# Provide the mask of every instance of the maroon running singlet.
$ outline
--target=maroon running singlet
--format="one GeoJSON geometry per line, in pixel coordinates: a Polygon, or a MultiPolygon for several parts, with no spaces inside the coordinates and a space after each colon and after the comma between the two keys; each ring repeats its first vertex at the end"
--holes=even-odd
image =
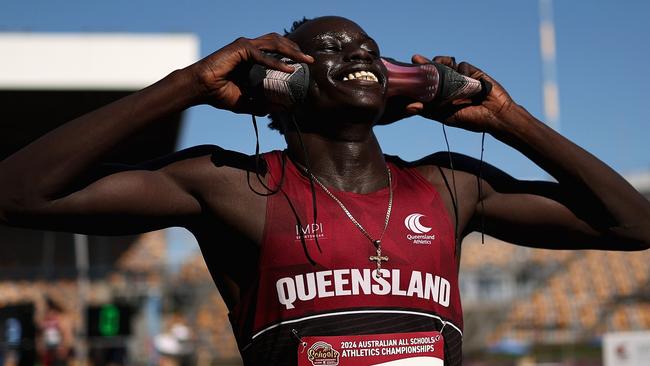
{"type": "MultiPolygon", "coordinates": [[[[376,263],[368,259],[377,253],[372,244],[346,215],[337,203],[316,184],[317,217],[314,222],[310,182],[287,157],[285,163],[281,192],[268,197],[264,235],[260,251],[256,286],[242,295],[242,301],[230,315],[245,365],[378,365],[391,360],[407,358],[412,362],[391,361],[389,365],[439,365],[443,360],[427,363],[429,355],[444,358],[444,365],[460,365],[462,361],[462,312],[459,293],[454,233],[447,211],[436,189],[413,168],[397,159],[386,156],[392,175],[393,203],[390,221],[382,240],[382,254],[390,258],[382,264],[382,278],[375,277],[376,263]]],[[[383,229],[390,191],[387,187],[376,192],[361,194],[330,190],[373,237],[378,237],[383,229]]],[[[268,181],[271,187],[277,187],[283,173],[282,152],[275,151],[264,155],[270,174],[268,181]]]]}

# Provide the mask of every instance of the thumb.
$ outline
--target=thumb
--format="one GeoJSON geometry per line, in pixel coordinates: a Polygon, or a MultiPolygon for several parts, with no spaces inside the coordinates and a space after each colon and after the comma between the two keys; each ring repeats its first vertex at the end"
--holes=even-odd
{"type": "Polygon", "coordinates": [[[431,63],[431,61],[425,57],[419,54],[414,54],[411,59],[414,64],[427,64],[431,63]]]}
{"type": "Polygon", "coordinates": [[[409,115],[413,115],[418,114],[422,112],[424,108],[424,104],[420,102],[409,103],[405,108],[405,110],[409,115]]]}

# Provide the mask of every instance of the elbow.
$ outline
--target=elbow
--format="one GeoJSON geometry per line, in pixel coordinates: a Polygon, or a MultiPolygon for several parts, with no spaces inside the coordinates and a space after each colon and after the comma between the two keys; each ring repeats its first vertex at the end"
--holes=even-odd
{"type": "Polygon", "coordinates": [[[648,223],[644,231],[644,235],[641,242],[640,247],[641,247],[640,250],[645,250],[650,249],[650,223],[648,223]]]}
{"type": "Polygon", "coordinates": [[[5,225],[12,225],[12,220],[11,218],[16,216],[20,210],[21,207],[25,207],[23,203],[21,203],[22,200],[11,197],[0,197],[0,224],[5,225]]]}
{"type": "Polygon", "coordinates": [[[650,237],[647,237],[636,240],[633,240],[629,241],[626,245],[626,250],[631,251],[641,251],[645,250],[650,249],[650,237]]]}
{"type": "Polygon", "coordinates": [[[9,225],[9,219],[12,215],[12,211],[13,212],[17,211],[17,209],[21,204],[19,199],[9,190],[0,188],[0,224],[9,225]]]}
{"type": "Polygon", "coordinates": [[[650,249],[650,210],[644,214],[642,214],[643,219],[640,225],[639,246],[640,250],[645,250],[650,249]]]}
{"type": "Polygon", "coordinates": [[[634,242],[629,245],[629,250],[632,251],[641,251],[650,249],[650,238],[646,238],[641,241],[634,242]]]}
{"type": "Polygon", "coordinates": [[[641,251],[650,249],[650,216],[645,217],[645,215],[637,214],[634,221],[622,223],[605,227],[594,228],[592,240],[592,248],[596,249],[616,251],[641,251]]]}
{"type": "Polygon", "coordinates": [[[0,196],[0,225],[19,226],[21,217],[27,217],[30,212],[35,212],[38,207],[42,207],[42,202],[36,200],[25,195],[6,195],[0,196]]]}
{"type": "Polygon", "coordinates": [[[638,227],[639,237],[639,250],[645,250],[650,249],[650,206],[650,202],[646,201],[645,209],[641,210],[638,215],[640,222],[637,227],[638,227]]]}
{"type": "Polygon", "coordinates": [[[11,213],[16,211],[12,206],[12,205],[8,203],[3,201],[0,201],[0,225],[11,225],[10,218],[10,217],[14,216],[11,213]]]}
{"type": "Polygon", "coordinates": [[[650,221],[637,226],[625,228],[622,232],[617,230],[618,232],[616,236],[618,239],[617,241],[623,245],[622,250],[631,251],[640,251],[650,249],[650,221]]]}

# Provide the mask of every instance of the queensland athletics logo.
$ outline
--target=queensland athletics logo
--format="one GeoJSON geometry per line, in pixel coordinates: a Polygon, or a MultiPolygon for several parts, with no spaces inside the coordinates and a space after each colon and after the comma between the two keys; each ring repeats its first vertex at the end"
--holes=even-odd
{"type": "Polygon", "coordinates": [[[315,366],[334,366],[339,365],[339,360],[340,352],[335,349],[328,343],[321,341],[315,343],[308,349],[307,354],[308,360],[315,366]]]}
{"type": "Polygon", "coordinates": [[[425,215],[418,213],[414,213],[409,215],[405,218],[404,223],[407,229],[411,232],[406,235],[406,238],[414,244],[426,245],[430,245],[435,238],[436,238],[435,234],[428,234],[433,229],[430,227],[428,227],[421,223],[421,219],[425,217],[425,215]]]}

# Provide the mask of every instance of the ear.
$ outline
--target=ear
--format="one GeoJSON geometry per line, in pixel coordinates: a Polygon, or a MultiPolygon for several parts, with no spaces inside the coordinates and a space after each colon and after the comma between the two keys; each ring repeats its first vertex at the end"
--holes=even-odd
{"type": "Polygon", "coordinates": [[[287,130],[292,128],[293,123],[292,120],[293,117],[290,112],[284,111],[279,112],[273,112],[272,116],[275,123],[274,127],[276,128],[281,135],[284,135],[287,130]]]}

